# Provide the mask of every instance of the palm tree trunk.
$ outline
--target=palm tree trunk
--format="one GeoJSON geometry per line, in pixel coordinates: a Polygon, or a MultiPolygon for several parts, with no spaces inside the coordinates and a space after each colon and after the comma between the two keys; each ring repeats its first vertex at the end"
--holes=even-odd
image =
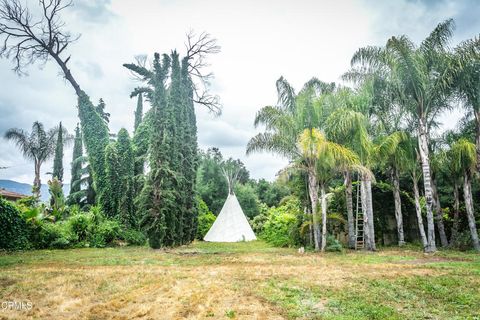
{"type": "Polygon", "coordinates": [[[355,234],[355,229],[353,211],[353,206],[352,193],[353,195],[352,186],[352,181],[351,174],[348,170],[345,173],[345,186],[346,206],[347,210],[348,232],[348,244],[349,248],[355,248],[355,241],[356,243],[355,234]]]}
{"type": "Polygon", "coordinates": [[[418,186],[418,181],[417,181],[415,173],[413,173],[413,186],[415,205],[416,212],[420,236],[424,250],[428,247],[428,243],[423,223],[422,213],[420,201],[420,196],[418,186]]]}
{"type": "Polygon", "coordinates": [[[457,244],[458,235],[459,223],[459,205],[460,207],[459,198],[459,190],[457,182],[456,183],[455,181],[453,190],[454,194],[454,204],[453,208],[454,212],[453,224],[451,234],[450,246],[455,247],[457,244]]]}
{"type": "Polygon", "coordinates": [[[321,189],[321,199],[322,219],[322,234],[321,251],[324,252],[326,247],[327,229],[327,202],[324,184],[322,182],[321,189]]]}
{"type": "Polygon", "coordinates": [[[318,186],[318,182],[316,174],[312,171],[308,171],[308,184],[309,194],[311,202],[312,214],[312,218],[314,238],[314,245],[315,251],[319,251],[320,249],[321,234],[318,213],[318,186]]]}
{"type": "Polygon", "coordinates": [[[362,176],[361,181],[361,192],[362,208],[364,220],[364,238],[365,248],[370,251],[374,251],[376,250],[374,229],[372,197],[371,188],[371,179],[365,176],[362,176]]]}
{"type": "Polygon", "coordinates": [[[475,121],[476,129],[476,136],[475,140],[476,144],[476,156],[477,160],[476,164],[477,170],[478,171],[480,172],[480,109],[477,105],[477,108],[474,108],[475,121]]]}
{"type": "Polygon", "coordinates": [[[448,240],[445,231],[445,229],[443,221],[443,215],[440,202],[438,190],[436,184],[436,180],[432,177],[433,202],[435,211],[435,219],[440,238],[442,248],[443,247],[447,247],[448,245],[448,240]]]}
{"type": "Polygon", "coordinates": [[[366,213],[368,209],[367,208],[367,202],[366,198],[367,198],[366,186],[365,181],[363,175],[360,180],[360,192],[361,204],[363,216],[364,242],[364,244],[367,244],[369,240],[370,236],[370,231],[368,227],[368,223],[369,221],[368,216],[366,213]]]}
{"type": "Polygon", "coordinates": [[[40,197],[41,183],[40,173],[41,165],[40,161],[36,160],[35,161],[34,166],[35,174],[32,191],[33,195],[37,198],[39,198],[40,197]]]}
{"type": "Polygon", "coordinates": [[[372,192],[372,188],[371,179],[367,177],[366,181],[367,201],[367,212],[368,220],[369,222],[367,226],[369,229],[370,238],[369,239],[369,244],[367,245],[367,249],[371,251],[375,251],[376,249],[375,237],[374,224],[373,209],[372,192]]]}
{"type": "Polygon", "coordinates": [[[465,172],[464,177],[464,183],[463,187],[464,191],[464,197],[467,214],[468,222],[471,234],[471,236],[474,248],[476,251],[480,251],[480,245],[476,225],[474,214],[474,210],[473,205],[471,187],[471,180],[469,174],[465,172]]]}
{"type": "Polygon", "coordinates": [[[395,208],[395,214],[397,226],[398,240],[398,245],[402,247],[405,243],[404,236],[403,221],[401,205],[400,186],[400,181],[399,176],[398,169],[394,167],[392,171],[393,192],[395,208]]]}
{"type": "Polygon", "coordinates": [[[427,231],[427,236],[428,244],[424,251],[428,253],[434,252],[436,251],[435,236],[435,230],[432,207],[433,203],[433,198],[432,193],[429,157],[428,140],[426,128],[424,120],[420,118],[419,121],[418,134],[419,150],[422,168],[426,203],[427,231]]]}

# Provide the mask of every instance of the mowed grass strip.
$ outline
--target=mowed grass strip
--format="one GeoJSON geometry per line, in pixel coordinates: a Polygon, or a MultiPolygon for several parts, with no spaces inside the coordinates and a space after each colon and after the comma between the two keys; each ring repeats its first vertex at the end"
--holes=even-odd
{"type": "Polygon", "coordinates": [[[443,251],[433,255],[424,255],[415,247],[399,248],[382,248],[378,253],[352,252],[318,254],[310,252],[298,254],[295,249],[274,248],[261,241],[245,243],[223,244],[200,242],[174,249],[154,250],[144,247],[124,247],[100,249],[43,250],[12,253],[0,253],[0,301],[31,301],[34,307],[28,311],[0,310],[0,319],[230,319],[480,319],[480,258],[478,254],[443,251]]]}

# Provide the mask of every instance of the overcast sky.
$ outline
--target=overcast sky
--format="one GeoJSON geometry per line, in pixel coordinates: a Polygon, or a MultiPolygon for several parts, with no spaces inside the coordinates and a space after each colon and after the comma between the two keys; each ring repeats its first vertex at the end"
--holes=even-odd
{"type": "MultiPolygon", "coordinates": [[[[390,36],[406,34],[418,43],[441,21],[454,17],[457,26],[453,44],[474,36],[480,32],[480,1],[473,0],[459,1],[444,0],[418,1],[405,0],[391,1],[360,0],[320,1],[261,1],[127,0],[74,0],[75,5],[62,15],[70,31],[81,34],[81,38],[71,46],[70,68],[82,87],[94,101],[103,98],[111,115],[110,132],[116,132],[123,127],[132,132],[136,100],[128,98],[131,91],[137,84],[122,64],[134,61],[134,55],[170,52],[174,48],[184,53],[185,34],[192,29],[198,32],[206,31],[216,38],[223,51],[210,58],[211,68],[215,75],[211,90],[220,96],[224,110],[220,117],[215,117],[199,107],[197,113],[200,148],[219,147],[224,156],[239,158],[245,163],[253,178],[274,179],[276,172],[286,164],[286,160],[271,154],[244,155],[246,143],[256,132],[252,122],[256,113],[261,107],[276,103],[275,81],[282,75],[298,89],[313,76],[325,81],[338,83],[340,75],[348,69],[351,56],[357,48],[368,45],[383,45],[390,36]]],[[[29,75],[20,78],[11,71],[11,62],[0,59],[0,76],[2,80],[0,92],[0,134],[2,138],[7,128],[16,127],[30,131],[32,122],[39,120],[48,128],[55,126],[61,120],[71,133],[78,121],[74,91],[59,75],[58,66],[51,61],[44,66],[33,66],[28,69],[29,75]]],[[[24,159],[13,143],[0,138],[0,167],[9,166],[7,170],[0,170],[0,178],[33,183],[33,164],[24,159]]],[[[441,117],[446,128],[453,128],[459,116],[459,111],[441,117]]],[[[66,183],[70,178],[71,146],[65,150],[65,165],[66,183]]],[[[42,182],[46,183],[48,177],[44,173],[51,171],[52,163],[48,162],[42,167],[42,182]]],[[[26,0],[29,5],[37,5],[37,0],[26,0]]]]}

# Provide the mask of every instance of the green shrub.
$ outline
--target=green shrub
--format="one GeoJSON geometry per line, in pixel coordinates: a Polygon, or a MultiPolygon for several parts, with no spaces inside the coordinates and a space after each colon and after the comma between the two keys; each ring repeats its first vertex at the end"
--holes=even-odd
{"type": "Polygon", "coordinates": [[[268,218],[268,208],[265,203],[261,203],[259,207],[259,211],[260,213],[256,216],[255,216],[251,222],[252,228],[255,234],[259,235],[263,232],[264,228],[264,225],[268,218]]]}
{"type": "Polygon", "coordinates": [[[121,236],[123,240],[127,242],[130,245],[145,245],[147,240],[145,235],[140,231],[135,230],[131,229],[126,229],[128,230],[124,230],[121,236]]]}
{"type": "Polygon", "coordinates": [[[79,242],[86,241],[89,235],[93,228],[92,223],[92,216],[87,213],[82,213],[70,216],[66,221],[70,230],[77,238],[79,242]]]}
{"type": "Polygon", "coordinates": [[[327,241],[325,250],[329,252],[341,252],[343,249],[342,245],[334,236],[330,235],[328,236],[327,237],[327,241]]]}
{"type": "Polygon", "coordinates": [[[19,211],[14,205],[6,200],[0,198],[0,249],[15,250],[26,249],[29,247],[28,234],[29,232],[28,227],[25,221],[21,216],[19,211]]]}
{"type": "Polygon", "coordinates": [[[121,239],[120,238],[120,237],[122,229],[120,223],[116,220],[105,220],[97,226],[94,230],[94,234],[97,235],[102,238],[106,245],[110,244],[115,240],[121,239]]]}
{"type": "Polygon", "coordinates": [[[213,224],[216,218],[216,217],[209,209],[206,203],[201,199],[199,199],[198,202],[198,220],[197,233],[196,235],[197,239],[202,240],[213,224]]]}
{"type": "Polygon", "coordinates": [[[300,204],[299,200],[294,198],[289,200],[283,205],[277,208],[274,207],[268,210],[268,217],[263,226],[262,238],[271,244],[275,246],[283,247],[288,246],[293,246],[297,244],[297,235],[298,231],[297,222],[298,222],[297,217],[301,215],[300,204]]]}
{"type": "Polygon", "coordinates": [[[49,222],[43,222],[40,227],[38,248],[45,248],[64,249],[72,247],[76,244],[78,240],[73,233],[70,232],[70,229],[68,224],[64,222],[59,222],[55,223],[49,222]]]}

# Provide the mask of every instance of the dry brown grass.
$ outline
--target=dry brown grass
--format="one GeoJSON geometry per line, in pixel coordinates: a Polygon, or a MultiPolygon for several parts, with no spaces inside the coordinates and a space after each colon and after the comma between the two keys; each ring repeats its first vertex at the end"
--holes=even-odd
{"type": "MultiPolygon", "coordinates": [[[[437,275],[442,274],[442,269],[427,268],[428,258],[413,252],[407,257],[415,263],[400,263],[392,258],[399,254],[395,251],[382,253],[371,257],[364,253],[334,254],[298,254],[293,250],[283,249],[233,252],[226,250],[218,252],[210,251],[216,245],[212,244],[204,251],[205,243],[166,252],[140,248],[122,248],[110,249],[115,258],[96,253],[104,249],[93,249],[58,251],[49,251],[47,257],[42,260],[36,259],[42,256],[43,251],[13,255],[0,255],[0,261],[4,260],[4,266],[0,266],[1,301],[32,301],[33,307],[30,311],[0,310],[0,319],[24,319],[28,318],[49,319],[227,319],[227,313],[239,319],[285,319],[289,313],[282,305],[265,297],[262,291],[272,281],[295,283],[300,288],[347,288],[364,278],[394,279],[398,277],[437,275]],[[197,246],[201,246],[198,251],[190,251],[197,246]],[[361,255],[372,260],[365,262],[361,255]]],[[[314,302],[312,308],[322,311],[329,301],[323,298],[314,302]]]]}

